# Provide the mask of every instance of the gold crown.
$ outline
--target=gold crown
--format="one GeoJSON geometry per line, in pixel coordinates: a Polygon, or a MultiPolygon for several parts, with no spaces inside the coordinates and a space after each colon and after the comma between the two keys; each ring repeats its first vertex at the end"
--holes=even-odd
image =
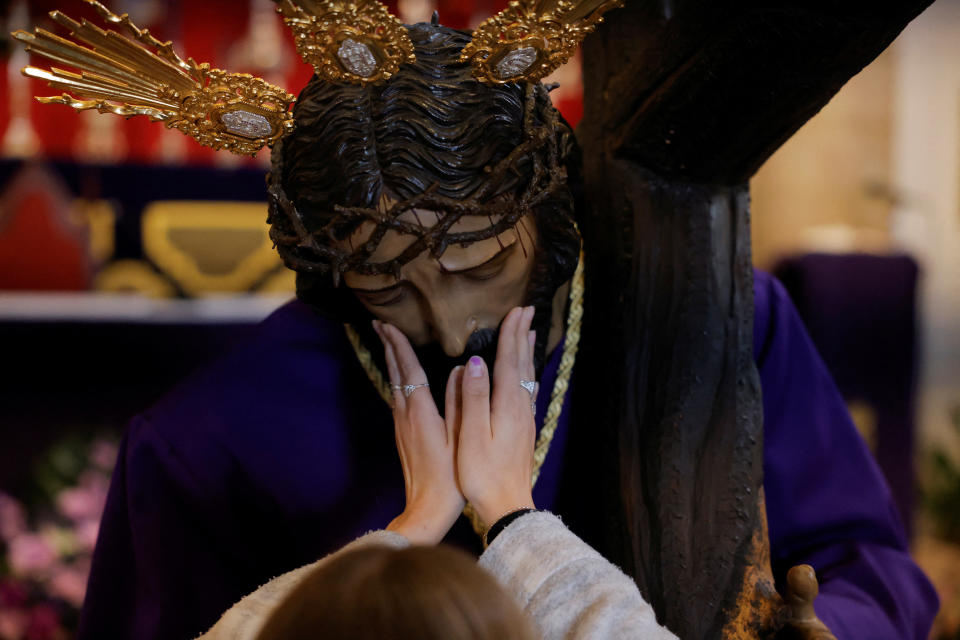
{"type": "MultiPolygon", "coordinates": [[[[296,97],[262,79],[246,74],[232,73],[178,57],[170,42],[161,42],[144,29],[139,29],[126,14],[117,16],[96,0],[86,0],[107,23],[122,27],[129,35],[102,29],[84,19],[80,24],[57,10],[50,14],[53,21],[69,30],[73,41],[40,28],[12,33],[29,50],[77,70],[26,68],[22,72],[65,92],[58,96],[36,98],[42,102],[68,105],[77,110],[95,110],[127,117],[143,115],[177,129],[203,145],[240,154],[253,154],[291,132],[294,126],[291,107],[296,97]]],[[[293,33],[298,54],[323,78],[334,83],[368,84],[386,81],[405,63],[415,62],[413,45],[402,23],[378,0],[274,0],[282,17],[293,33]]],[[[475,78],[486,83],[536,82],[568,60],[584,37],[601,21],[603,12],[621,5],[622,0],[514,0],[505,10],[483,23],[463,50],[460,61],[470,62],[475,78]]]]}
{"type": "Polygon", "coordinates": [[[360,84],[375,83],[390,78],[402,63],[413,63],[415,59],[412,42],[401,22],[381,3],[369,0],[353,2],[330,0],[315,2],[311,0],[275,0],[278,4],[278,11],[293,32],[297,51],[305,62],[312,65],[320,76],[331,82],[360,84]]]}
{"type": "Polygon", "coordinates": [[[602,20],[602,14],[611,9],[622,5],[622,0],[589,0],[577,2],[562,0],[513,0],[503,11],[482,23],[474,33],[471,41],[462,49],[461,62],[471,62],[474,76],[480,81],[499,84],[524,81],[535,82],[546,76],[568,60],[582,41],[602,20]]]}

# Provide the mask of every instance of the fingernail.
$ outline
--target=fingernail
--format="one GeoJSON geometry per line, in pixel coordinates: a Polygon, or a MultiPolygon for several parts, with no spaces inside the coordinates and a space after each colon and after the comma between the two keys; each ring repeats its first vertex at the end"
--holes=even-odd
{"type": "Polygon", "coordinates": [[[467,372],[470,377],[480,377],[483,373],[483,360],[478,356],[473,356],[468,360],[467,372]]]}

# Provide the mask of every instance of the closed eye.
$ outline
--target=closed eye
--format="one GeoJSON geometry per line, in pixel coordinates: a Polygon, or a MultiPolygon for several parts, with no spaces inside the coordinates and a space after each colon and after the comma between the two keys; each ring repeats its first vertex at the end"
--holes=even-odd
{"type": "MultiPolygon", "coordinates": [[[[507,261],[516,247],[516,243],[511,243],[487,260],[476,266],[453,270],[444,269],[441,263],[444,274],[461,276],[471,281],[486,281],[497,277],[504,271],[507,261]]],[[[407,283],[399,282],[393,285],[379,289],[373,289],[351,288],[362,302],[371,306],[382,307],[394,305],[403,301],[409,292],[407,283]]]]}
{"type": "Polygon", "coordinates": [[[354,293],[358,296],[361,301],[372,306],[382,307],[396,304],[403,300],[407,293],[401,282],[397,284],[383,289],[375,290],[353,289],[354,293]]]}
{"type": "Polygon", "coordinates": [[[501,274],[505,267],[505,260],[495,265],[480,267],[459,273],[464,277],[470,280],[477,281],[483,281],[490,280],[501,274]]]}
{"type": "Polygon", "coordinates": [[[492,279],[499,275],[504,270],[507,261],[515,248],[516,243],[512,243],[504,248],[492,257],[484,262],[476,266],[457,270],[445,270],[445,273],[452,275],[460,275],[470,280],[477,281],[483,281],[492,279]]]}

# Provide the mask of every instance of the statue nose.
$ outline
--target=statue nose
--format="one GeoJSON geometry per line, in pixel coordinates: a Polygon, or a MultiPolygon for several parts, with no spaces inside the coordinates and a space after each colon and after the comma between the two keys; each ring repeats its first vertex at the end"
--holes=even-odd
{"type": "Polygon", "coordinates": [[[476,319],[451,308],[434,309],[432,327],[434,337],[448,357],[458,357],[464,353],[468,339],[476,327],[476,319]]]}
{"type": "Polygon", "coordinates": [[[453,335],[445,335],[440,338],[440,343],[445,354],[449,357],[457,357],[463,354],[466,343],[466,339],[453,335]]]}

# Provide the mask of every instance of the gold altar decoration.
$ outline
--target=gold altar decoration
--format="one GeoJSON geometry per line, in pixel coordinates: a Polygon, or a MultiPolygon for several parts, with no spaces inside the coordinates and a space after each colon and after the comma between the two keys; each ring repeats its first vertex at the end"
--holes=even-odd
{"type": "Polygon", "coordinates": [[[338,0],[275,0],[278,4],[278,11],[294,34],[296,49],[304,61],[314,67],[319,76],[333,83],[368,84],[384,81],[396,73],[401,64],[415,62],[413,45],[402,22],[390,13],[386,6],[375,0],[342,1],[338,0]]]}
{"type": "Polygon", "coordinates": [[[110,201],[102,199],[87,199],[79,198],[74,200],[71,212],[71,219],[76,225],[85,229],[87,233],[89,254],[94,263],[99,264],[105,263],[113,257],[115,249],[115,227],[117,215],[114,206],[110,201]]]}
{"type": "Polygon", "coordinates": [[[96,276],[93,283],[93,287],[97,292],[117,294],[136,294],[143,295],[153,298],[174,298],[177,294],[177,290],[173,283],[146,263],[139,260],[129,259],[123,259],[112,262],[102,269],[96,276]]]}
{"type": "Polygon", "coordinates": [[[185,294],[192,297],[227,292],[237,293],[251,290],[271,276],[282,264],[272,245],[267,228],[263,222],[263,203],[254,202],[158,201],[150,204],[143,212],[141,222],[144,253],[151,263],[175,282],[185,294]]]}
{"type": "Polygon", "coordinates": [[[290,107],[296,98],[284,90],[248,74],[230,73],[190,59],[186,62],[174,52],[171,42],[160,42],[146,30],[139,29],[126,14],[118,16],[95,0],[86,0],[107,23],[123,27],[130,37],[111,30],[104,30],[86,20],[78,23],[58,10],[50,13],[52,20],[70,31],[76,42],[37,27],[33,33],[20,30],[12,34],[30,51],[79,70],[75,72],[55,67],[44,69],[29,66],[23,69],[24,75],[42,80],[66,92],[59,96],[36,98],[42,103],[67,105],[79,111],[91,110],[128,117],[142,115],[176,129],[198,141],[202,145],[250,156],[294,129],[290,107]]]}
{"type": "Polygon", "coordinates": [[[470,62],[475,77],[482,82],[501,84],[513,82],[537,82],[569,60],[582,40],[602,21],[604,12],[622,5],[622,0],[591,0],[576,2],[561,0],[513,0],[502,12],[486,20],[475,30],[471,42],[465,46],[461,55],[461,62],[470,62]]]}
{"type": "Polygon", "coordinates": [[[256,287],[255,292],[262,295],[291,295],[295,294],[296,288],[296,272],[287,268],[280,262],[279,266],[256,287]]]}

